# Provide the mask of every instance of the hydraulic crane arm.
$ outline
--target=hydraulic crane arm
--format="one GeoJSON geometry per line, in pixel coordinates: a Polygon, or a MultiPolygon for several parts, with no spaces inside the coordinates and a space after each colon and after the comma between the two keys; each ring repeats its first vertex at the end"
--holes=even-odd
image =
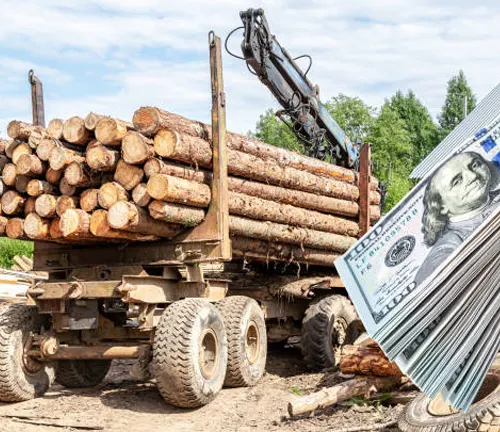
{"type": "Polygon", "coordinates": [[[322,159],[329,153],[337,164],[349,167],[356,167],[358,159],[358,148],[351,143],[349,138],[331,116],[319,98],[319,90],[310,83],[306,76],[298,66],[294,60],[271,33],[263,9],[250,9],[239,14],[243,22],[244,36],[242,47],[244,58],[248,66],[271,91],[284,109],[276,114],[286,122],[283,117],[287,116],[292,124],[287,123],[303,143],[310,156],[322,159]]]}

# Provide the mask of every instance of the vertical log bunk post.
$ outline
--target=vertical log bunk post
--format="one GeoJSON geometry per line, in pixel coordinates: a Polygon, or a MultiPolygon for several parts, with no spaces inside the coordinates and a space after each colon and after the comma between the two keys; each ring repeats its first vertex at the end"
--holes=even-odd
{"type": "Polygon", "coordinates": [[[33,124],[40,126],[45,127],[44,99],[43,96],[43,88],[42,83],[37,76],[34,75],[34,71],[30,70],[28,75],[28,79],[31,86],[32,109],[33,117],[33,124]]]}
{"type": "Polygon", "coordinates": [[[371,166],[371,145],[367,143],[361,147],[360,153],[359,176],[359,209],[360,207],[359,216],[359,236],[360,238],[367,233],[370,228],[370,188],[371,166]]]}

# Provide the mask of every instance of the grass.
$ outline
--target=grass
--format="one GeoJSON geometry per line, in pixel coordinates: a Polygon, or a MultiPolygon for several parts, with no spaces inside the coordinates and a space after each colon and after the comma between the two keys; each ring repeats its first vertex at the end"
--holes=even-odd
{"type": "Polygon", "coordinates": [[[16,240],[5,238],[0,238],[0,267],[5,268],[10,268],[13,263],[13,257],[17,255],[25,255],[32,258],[33,252],[33,242],[16,240]]]}

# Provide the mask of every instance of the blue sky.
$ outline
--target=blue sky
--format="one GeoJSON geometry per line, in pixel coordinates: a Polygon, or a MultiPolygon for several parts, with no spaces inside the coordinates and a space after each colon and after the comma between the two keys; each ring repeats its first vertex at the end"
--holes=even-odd
{"type": "MultiPolygon", "coordinates": [[[[91,111],[130,120],[135,108],[146,105],[154,105],[203,121],[209,121],[210,98],[207,32],[212,29],[223,38],[235,27],[240,26],[239,11],[252,7],[264,7],[271,28],[281,43],[294,57],[306,53],[313,55],[314,63],[309,76],[312,82],[319,85],[324,100],[339,93],[356,96],[377,107],[397,90],[413,90],[436,116],[443,102],[447,80],[460,69],[464,70],[475,93],[481,98],[498,83],[500,62],[496,53],[500,37],[495,29],[500,21],[500,3],[491,1],[467,2],[462,0],[350,1],[323,0],[261,1],[250,3],[237,0],[186,0],[181,2],[168,0],[22,0],[0,0],[0,135],[4,135],[7,122],[12,119],[30,120],[30,98],[27,74],[31,67],[44,83],[47,120],[86,114],[91,111]]],[[[227,100],[227,123],[230,130],[241,132],[253,129],[260,113],[276,104],[269,91],[250,74],[243,63],[225,54],[223,59],[227,100]]],[[[238,32],[230,45],[235,52],[239,49],[240,37],[238,32]]]]}

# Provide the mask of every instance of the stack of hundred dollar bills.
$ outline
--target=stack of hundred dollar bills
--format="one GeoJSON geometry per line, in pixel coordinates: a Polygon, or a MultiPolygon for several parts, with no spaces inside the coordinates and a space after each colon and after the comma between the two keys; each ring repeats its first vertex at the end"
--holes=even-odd
{"type": "Polygon", "coordinates": [[[335,264],[368,332],[388,355],[415,384],[432,399],[439,394],[455,408],[467,410],[474,401],[480,387],[500,348],[500,110],[497,116],[467,138],[461,139],[450,153],[394,208],[386,215],[335,264]]]}

